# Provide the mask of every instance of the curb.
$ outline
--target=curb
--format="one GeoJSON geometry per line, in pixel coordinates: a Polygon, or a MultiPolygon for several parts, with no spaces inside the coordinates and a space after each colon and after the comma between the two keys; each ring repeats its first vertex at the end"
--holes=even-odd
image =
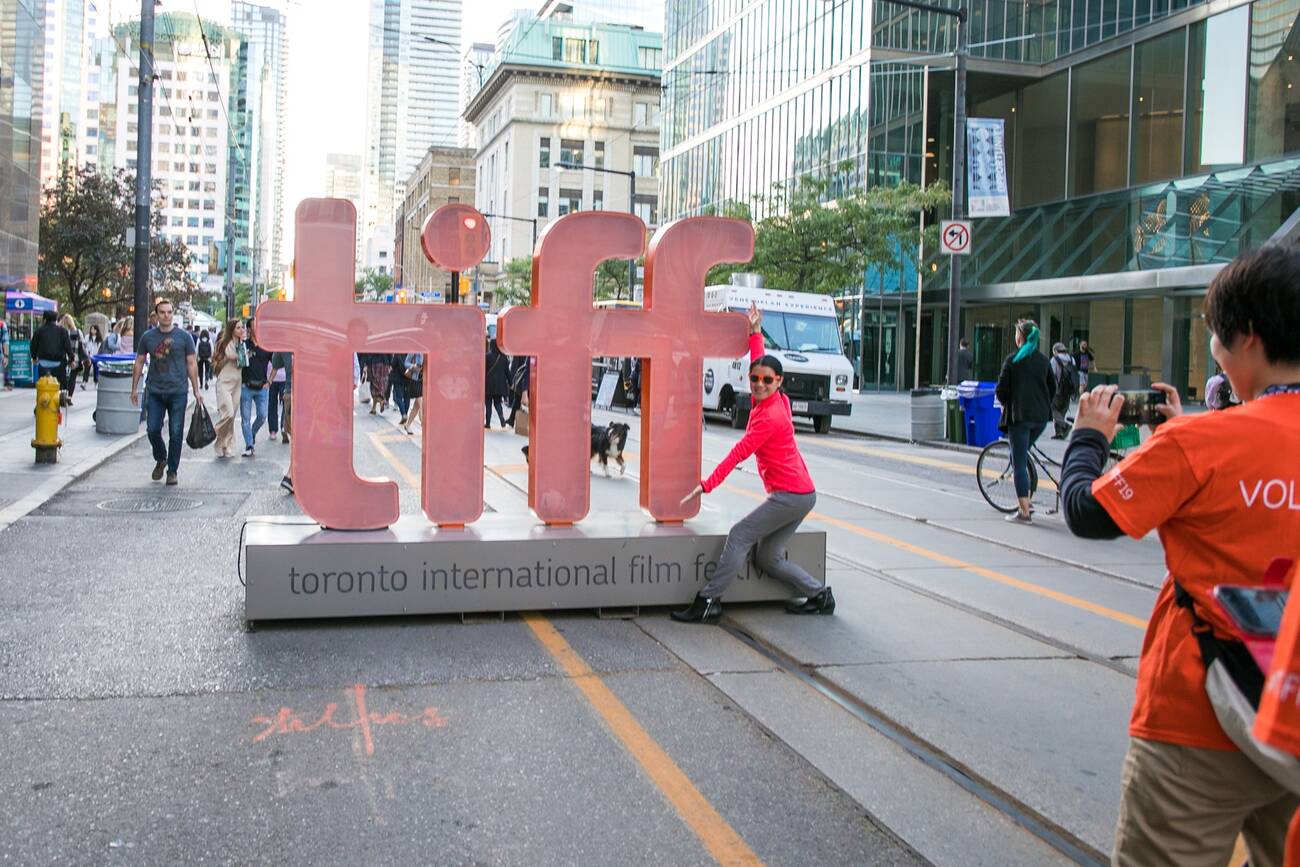
{"type": "Polygon", "coordinates": [[[906,437],[895,435],[833,427],[831,432],[863,438],[875,439],[904,444],[914,445],[978,455],[982,451],[982,447],[976,447],[944,441],[916,440],[906,437]]]}
{"type": "Polygon", "coordinates": [[[96,469],[106,461],[147,435],[143,427],[134,434],[123,435],[121,439],[97,449],[80,462],[58,472],[47,479],[33,491],[0,511],[0,532],[46,503],[66,487],[96,469]]]}

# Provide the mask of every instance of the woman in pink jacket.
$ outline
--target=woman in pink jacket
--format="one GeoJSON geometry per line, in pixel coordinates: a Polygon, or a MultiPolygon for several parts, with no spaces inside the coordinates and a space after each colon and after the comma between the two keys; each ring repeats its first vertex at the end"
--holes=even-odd
{"type": "Polygon", "coordinates": [[[792,586],[804,599],[788,603],[786,611],[798,614],[832,614],[836,603],[830,588],[819,583],[806,570],[784,558],[786,546],[807,514],[813,509],[816,499],[815,488],[795,441],[791,407],[788,397],[781,390],[783,372],[780,360],[765,353],[761,330],[762,314],[754,305],[750,310],[750,385],[753,403],[744,435],[708,478],[702,481],[682,502],[717,488],[736,465],[753,454],[769,498],[731,529],[714,574],[689,607],[671,614],[674,620],[685,622],[716,621],[721,615],[720,597],[741,570],[751,549],[756,548],[755,563],[759,570],[792,586]]]}

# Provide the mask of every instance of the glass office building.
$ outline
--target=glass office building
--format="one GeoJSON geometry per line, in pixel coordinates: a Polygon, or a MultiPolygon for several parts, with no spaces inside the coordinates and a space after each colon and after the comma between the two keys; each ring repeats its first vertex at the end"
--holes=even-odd
{"type": "MultiPolygon", "coordinates": [[[[962,266],[963,332],[973,340],[980,377],[995,376],[1017,317],[1033,316],[1054,341],[1090,340],[1101,372],[1128,378],[1168,378],[1196,398],[1212,365],[1199,305],[1210,278],[1236,254],[1291,230],[1288,220],[1300,205],[1300,0],[1184,4],[1141,0],[1058,0],[1046,4],[976,0],[970,7],[968,113],[1004,119],[1012,214],[976,221],[972,253],[962,266]]],[[[663,210],[668,217],[696,214],[758,196],[756,218],[772,183],[813,171],[831,176],[835,189],[951,178],[954,26],[949,18],[880,2],[796,3],[779,0],[684,0],[668,4],[665,75],[663,210]]],[[[942,380],[946,358],[947,260],[931,255],[918,267],[867,276],[842,294],[844,333],[864,388],[893,389],[942,380]]]]}
{"type": "Polygon", "coordinates": [[[43,80],[44,4],[36,0],[0,0],[0,52],[4,73],[0,78],[0,176],[3,180],[3,197],[0,201],[0,284],[6,289],[36,289],[40,186],[39,182],[40,164],[43,80]]]}

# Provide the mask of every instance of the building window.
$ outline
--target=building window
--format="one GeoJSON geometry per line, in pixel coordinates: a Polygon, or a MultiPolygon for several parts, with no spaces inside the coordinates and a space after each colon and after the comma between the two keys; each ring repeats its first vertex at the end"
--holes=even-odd
{"type": "Polygon", "coordinates": [[[1013,204],[1016,208],[1063,199],[1065,189],[1065,173],[1068,85],[1068,72],[1062,72],[1025,87],[1021,93],[1016,132],[1015,152],[1019,154],[1034,153],[1035,159],[1021,159],[1011,163],[1014,176],[1011,185],[1013,204]]]}
{"type": "Polygon", "coordinates": [[[537,100],[537,112],[539,116],[548,118],[552,116],[554,111],[554,94],[547,92],[540,92],[536,94],[537,100]]]}
{"type": "Polygon", "coordinates": [[[605,164],[605,142],[597,140],[594,144],[594,166],[601,169],[605,164]]]}
{"type": "Polygon", "coordinates": [[[538,195],[537,216],[544,218],[549,216],[549,189],[541,186],[538,190],[538,195]]]}
{"type": "Polygon", "coordinates": [[[1180,30],[1137,45],[1134,64],[1133,101],[1134,126],[1132,148],[1132,184],[1177,177],[1182,174],[1184,43],[1185,34],[1180,30]]]}
{"type": "Polygon", "coordinates": [[[633,170],[638,177],[657,177],[659,165],[659,151],[657,147],[641,146],[634,146],[633,170]]]}
{"type": "Polygon", "coordinates": [[[593,64],[598,63],[598,43],[594,40],[589,41],[580,39],[552,37],[552,60],[575,64],[586,64],[589,60],[593,64]]]}
{"type": "Polygon", "coordinates": [[[633,123],[634,127],[644,127],[649,124],[650,112],[650,104],[643,102],[634,102],[633,123]]]}
{"type": "Polygon", "coordinates": [[[191,227],[196,228],[199,226],[199,218],[196,216],[192,216],[187,218],[186,223],[187,227],[191,227]]]}
{"type": "Polygon", "coordinates": [[[214,218],[204,218],[202,222],[203,228],[208,228],[210,229],[215,228],[215,222],[214,218]]]}
{"type": "Polygon", "coordinates": [[[651,195],[637,195],[634,199],[634,212],[642,221],[648,225],[657,225],[658,221],[658,201],[657,196],[651,195]]]}
{"type": "Polygon", "coordinates": [[[1127,185],[1130,82],[1130,55],[1128,51],[1120,51],[1074,68],[1071,101],[1071,136],[1069,176],[1069,196],[1077,196],[1121,188],[1127,185]]]}
{"type": "Polygon", "coordinates": [[[561,188],[559,192],[558,214],[561,216],[581,210],[582,200],[582,191],[578,189],[561,188]]]}
{"type": "Polygon", "coordinates": [[[584,142],[580,140],[567,140],[561,139],[561,145],[560,162],[581,165],[583,164],[585,158],[584,149],[584,142]]]}
{"type": "Polygon", "coordinates": [[[459,186],[461,183],[461,172],[459,167],[452,167],[448,169],[448,185],[453,186],[459,186]]]}
{"type": "Polygon", "coordinates": [[[603,205],[603,190],[593,190],[593,202],[592,209],[598,211],[604,210],[603,205]]]}
{"type": "Polygon", "coordinates": [[[182,227],[184,224],[184,218],[179,216],[172,216],[170,225],[174,227],[182,227]]]}
{"type": "Polygon", "coordinates": [[[638,58],[639,64],[642,68],[658,70],[662,68],[662,50],[657,48],[638,47],[638,58]]]}
{"type": "Polygon", "coordinates": [[[561,94],[561,113],[564,119],[579,119],[588,117],[589,109],[587,93],[570,93],[561,94]]]}
{"type": "Polygon", "coordinates": [[[199,243],[199,236],[195,235],[187,235],[185,243],[192,246],[197,246],[199,243]]]}
{"type": "Polygon", "coordinates": [[[539,145],[539,166],[542,168],[549,168],[550,164],[550,147],[551,141],[549,137],[541,137],[539,145]]]}

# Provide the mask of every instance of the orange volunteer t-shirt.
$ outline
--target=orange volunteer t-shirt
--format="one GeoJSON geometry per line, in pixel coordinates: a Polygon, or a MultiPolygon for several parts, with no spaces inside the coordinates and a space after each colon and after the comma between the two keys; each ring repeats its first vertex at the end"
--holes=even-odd
{"type": "Polygon", "coordinates": [[[1273,558],[1296,556],[1300,541],[1300,395],[1283,393],[1263,397],[1224,411],[1179,417],[1160,425],[1140,449],[1093,483],[1092,492],[1121,530],[1135,539],[1157,529],[1164,548],[1168,576],[1158,595],[1142,646],[1135,703],[1129,729],[1131,736],[1162,742],[1228,751],[1237,749],[1220,728],[1204,689],[1205,669],[1193,634],[1191,615],[1175,603],[1171,576],[1193,596],[1199,616],[1210,623],[1219,637],[1232,638],[1231,626],[1212,599],[1212,588],[1219,583],[1259,585],[1273,558]]]}
{"type": "MultiPolygon", "coordinates": [[[[1294,577],[1299,572],[1293,567],[1292,577],[1288,584],[1290,592],[1275,646],[1272,667],[1267,674],[1253,731],[1257,739],[1291,754],[1300,755],[1300,587],[1295,586],[1294,577]]],[[[1293,841],[1288,837],[1288,859],[1290,859],[1292,842],[1300,851],[1300,838],[1293,841]]]]}

